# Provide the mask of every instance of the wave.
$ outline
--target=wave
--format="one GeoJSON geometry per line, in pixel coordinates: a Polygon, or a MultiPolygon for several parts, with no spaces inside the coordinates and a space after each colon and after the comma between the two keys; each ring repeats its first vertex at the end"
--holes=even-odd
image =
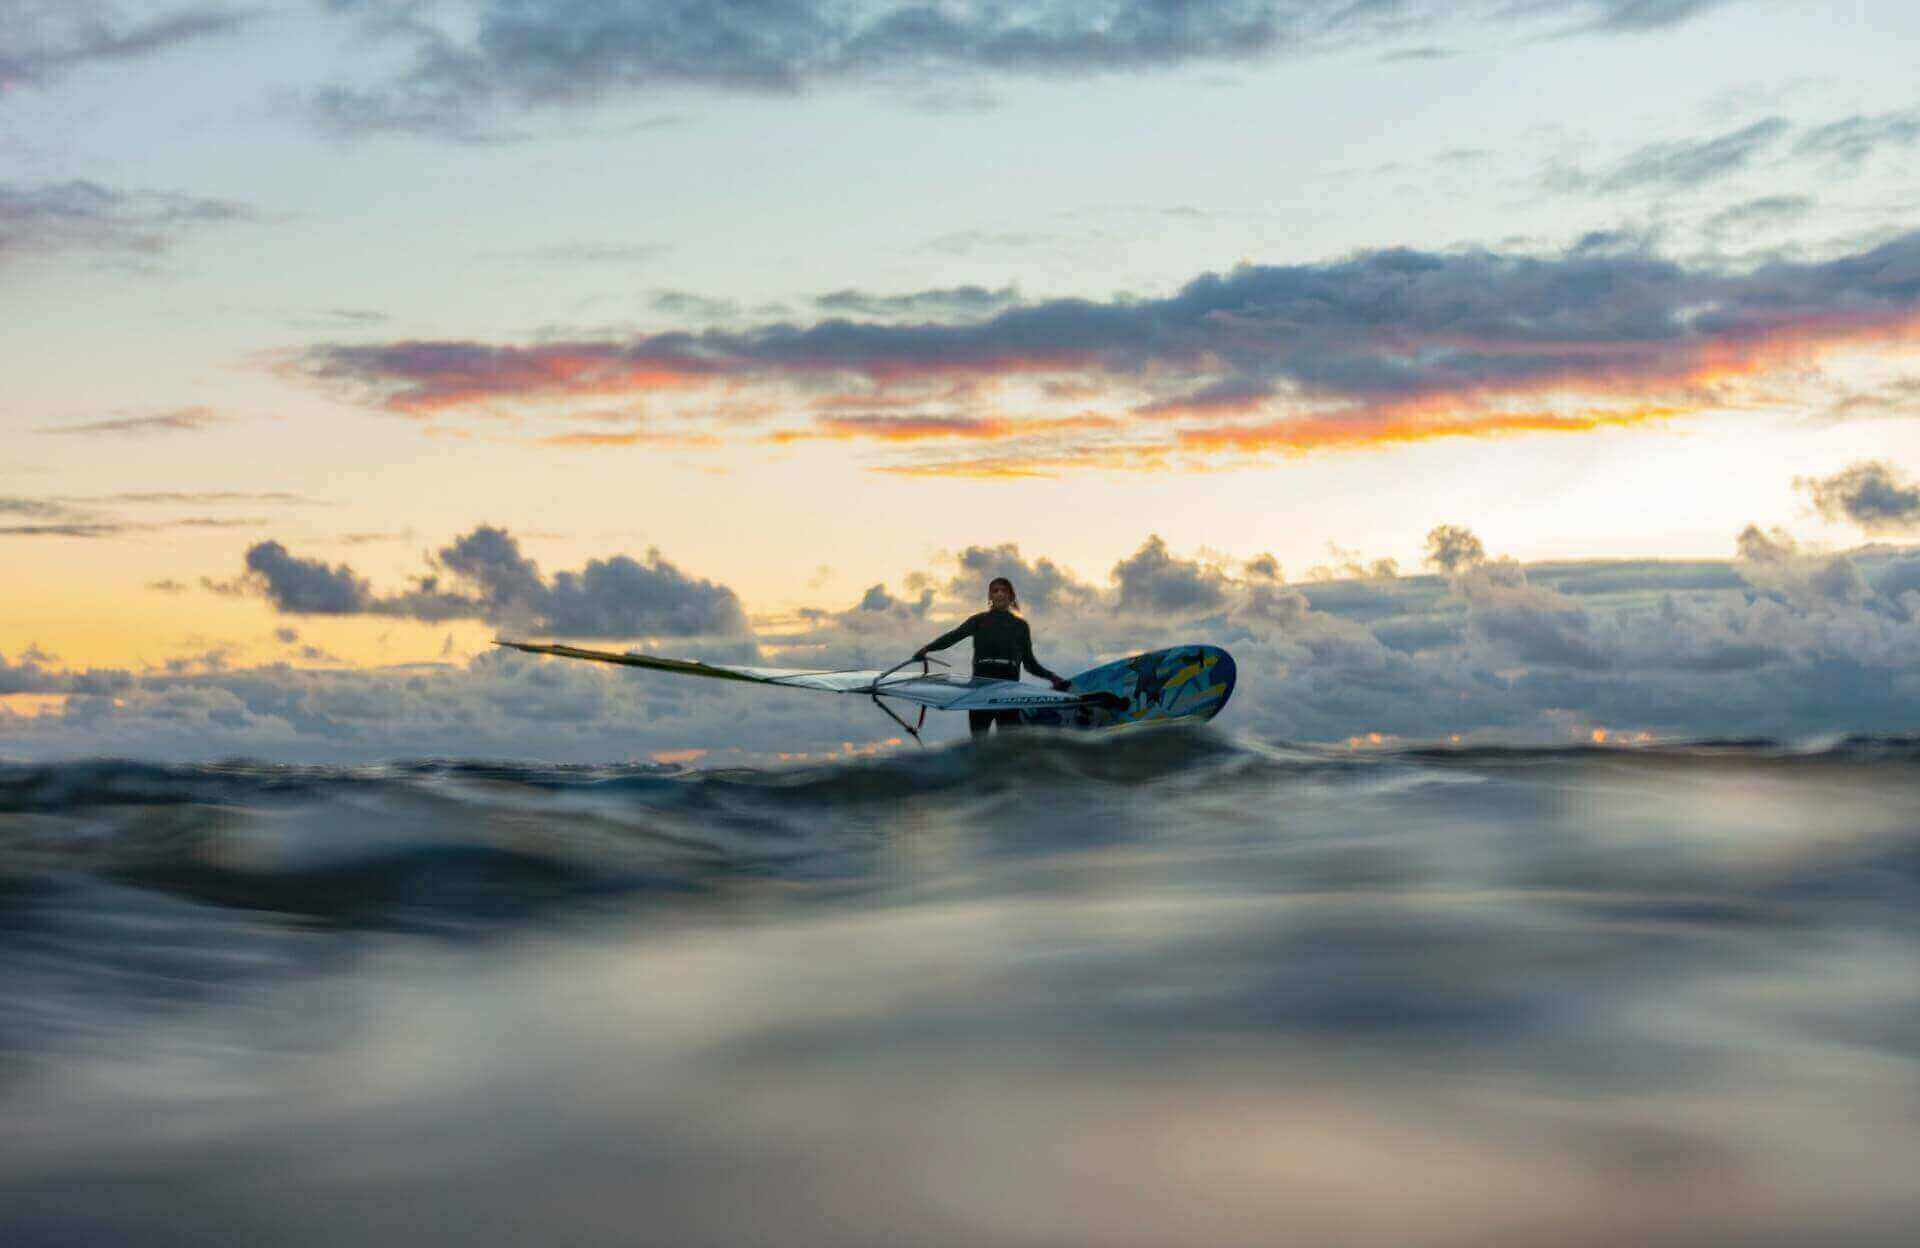
{"type": "Polygon", "coordinates": [[[1853,735],[1797,742],[1762,737],[1688,739],[1645,744],[1502,745],[1498,744],[1349,746],[1257,741],[1207,726],[1173,726],[1109,735],[1032,732],[929,750],[771,767],[689,768],[671,764],[556,764],[494,760],[425,759],[356,766],[291,765],[238,759],[199,764],[164,764],[117,757],[34,764],[0,762],[0,814],[62,815],[118,807],[283,807],[356,797],[440,792],[472,803],[517,792],[632,802],[662,810],[698,811],[756,798],[787,809],[840,808],[1064,786],[1138,788],[1190,779],[1264,781],[1280,776],[1409,765],[1457,767],[1488,763],[1743,760],[1758,762],[1819,759],[1895,763],[1920,761],[1920,735],[1853,735]]]}
{"type": "Polygon", "coordinates": [[[38,765],[0,764],[0,908],[8,884],[66,871],[194,901],[353,926],[502,922],[597,898],[698,891],[742,878],[861,879],[891,838],[927,828],[983,832],[1018,827],[1024,845],[1064,847],[1110,839],[1116,828],[1158,826],[1202,838],[1220,824],[1282,814],[1311,801],[1362,802],[1413,786],[1465,782],[1549,767],[1578,785],[1634,766],[1681,777],[1745,766],[1775,775],[1837,763],[1880,770],[1892,781],[1920,759],[1920,737],[1853,737],[1799,744],[1766,739],[1708,740],[1633,746],[1526,747],[1487,745],[1359,749],[1254,741],[1210,727],[1178,726],[1107,736],[1031,733],[950,747],[799,766],[703,769],[627,764],[596,766],[434,759],[355,767],[284,766],[239,760],[190,766],[105,758],[38,765]]]}

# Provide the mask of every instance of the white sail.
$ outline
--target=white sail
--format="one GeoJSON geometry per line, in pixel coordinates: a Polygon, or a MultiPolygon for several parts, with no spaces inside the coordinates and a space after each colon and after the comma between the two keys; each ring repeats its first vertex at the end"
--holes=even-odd
{"type": "Polygon", "coordinates": [[[895,698],[932,709],[961,710],[1000,710],[1066,706],[1082,702],[1083,695],[987,677],[909,673],[878,669],[846,670],[769,668],[593,650],[559,644],[500,641],[496,644],[530,653],[616,664],[704,677],[820,691],[895,698]]]}

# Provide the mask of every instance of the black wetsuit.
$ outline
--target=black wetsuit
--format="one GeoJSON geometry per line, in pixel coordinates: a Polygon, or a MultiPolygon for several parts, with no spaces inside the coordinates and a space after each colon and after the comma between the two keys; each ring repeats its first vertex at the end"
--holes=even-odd
{"type": "MultiPolygon", "coordinates": [[[[1031,631],[1027,621],[1009,610],[990,610],[974,614],[957,627],[927,644],[922,652],[946,649],[966,637],[973,638],[973,676],[1017,681],[1022,668],[1048,681],[1059,681],[1059,677],[1038,663],[1032,648],[1031,631]]],[[[969,728],[975,736],[982,735],[996,723],[1003,727],[1018,726],[1018,710],[984,711],[969,711],[969,728]]]]}

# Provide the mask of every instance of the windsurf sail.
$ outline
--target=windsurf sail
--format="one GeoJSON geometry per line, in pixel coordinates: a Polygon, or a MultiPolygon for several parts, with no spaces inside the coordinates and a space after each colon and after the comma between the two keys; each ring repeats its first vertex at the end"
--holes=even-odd
{"type": "Polygon", "coordinates": [[[918,740],[919,725],[909,725],[881,701],[884,697],[920,706],[923,725],[925,710],[1026,710],[1077,706],[1089,700],[1087,694],[1057,691],[1011,680],[933,672],[924,660],[908,660],[890,669],[792,669],[709,663],[699,660],[662,658],[648,655],[593,650],[561,644],[520,642],[497,639],[495,644],[528,653],[599,662],[719,679],[816,691],[869,696],[918,740]],[[915,662],[923,669],[916,673],[900,670],[915,662]]]}

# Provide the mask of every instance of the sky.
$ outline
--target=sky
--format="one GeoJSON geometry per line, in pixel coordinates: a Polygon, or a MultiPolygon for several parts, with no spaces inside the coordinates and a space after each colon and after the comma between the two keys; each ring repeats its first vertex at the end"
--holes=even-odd
{"type": "Polygon", "coordinates": [[[1179,640],[1229,645],[1243,675],[1226,727],[1290,741],[1619,740],[1912,731],[1920,685],[1920,218],[1920,105],[1911,70],[1920,10],[1888,0],[1093,0],[1083,3],[524,0],[0,0],[0,556],[0,757],[714,759],[895,749],[872,710],[784,692],[683,688],[664,675],[582,669],[493,649],[495,635],[783,666],[889,665],[981,605],[989,576],[1015,578],[1043,660],[1061,672],[1179,640]]]}

